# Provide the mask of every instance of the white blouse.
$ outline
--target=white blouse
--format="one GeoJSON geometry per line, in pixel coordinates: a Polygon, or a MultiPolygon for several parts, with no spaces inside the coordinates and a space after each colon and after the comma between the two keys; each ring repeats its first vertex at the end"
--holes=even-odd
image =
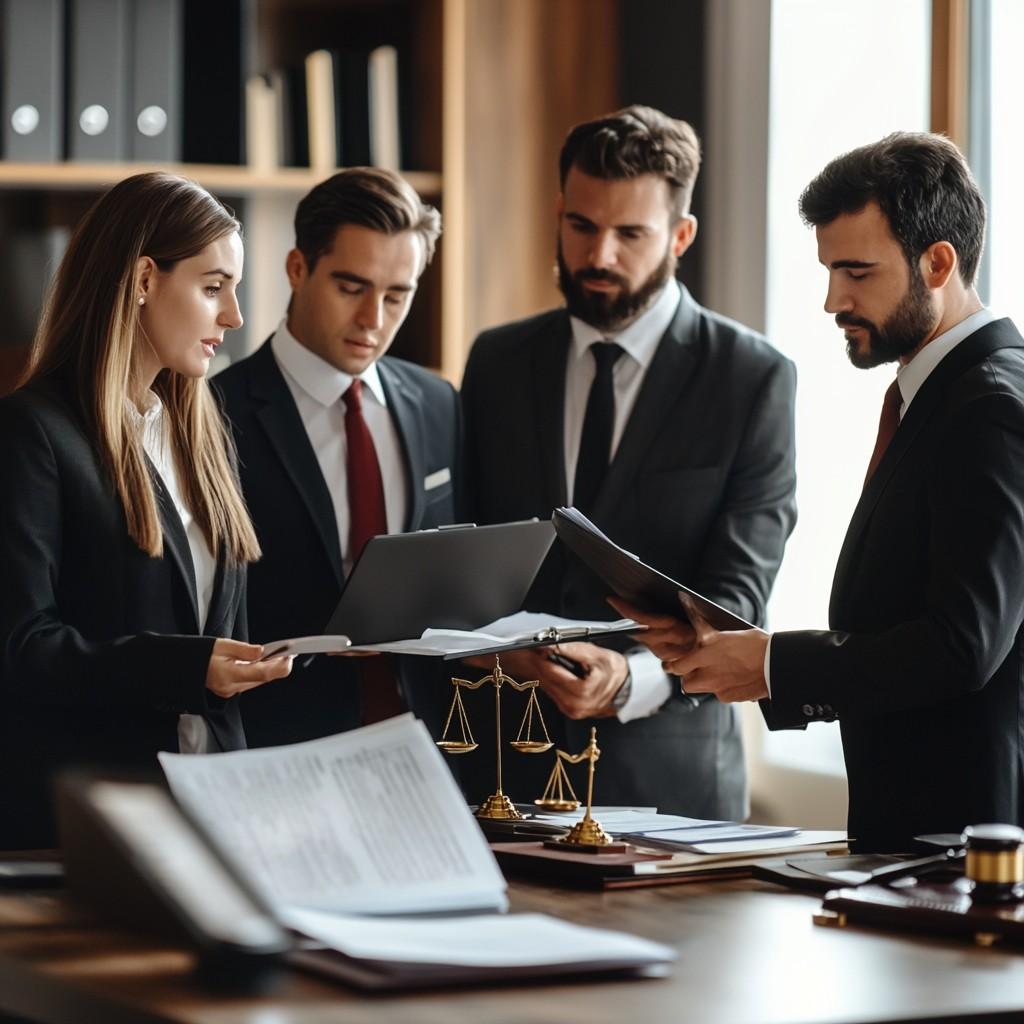
{"type": "MultiPolygon", "coordinates": [[[[141,434],[144,450],[159,474],[172,500],[187,538],[195,575],[200,628],[204,627],[209,609],[217,565],[203,534],[183,499],[171,450],[167,437],[167,428],[164,408],[158,396],[151,391],[146,395],[147,405],[144,413],[140,414],[133,402],[127,401],[129,414],[141,434]]],[[[216,749],[206,721],[199,715],[183,714],[179,716],[178,734],[179,751],[183,753],[204,753],[216,749]]]]}

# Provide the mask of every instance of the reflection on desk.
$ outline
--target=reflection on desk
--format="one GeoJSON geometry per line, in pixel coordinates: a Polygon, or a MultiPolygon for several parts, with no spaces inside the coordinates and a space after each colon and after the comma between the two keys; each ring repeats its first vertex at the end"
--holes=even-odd
{"type": "Polygon", "coordinates": [[[308,975],[288,972],[275,992],[258,998],[217,996],[203,992],[192,979],[190,956],[71,918],[65,898],[49,894],[0,896],[0,1010],[51,1024],[189,1022],[197,1024],[357,1024],[369,1019],[417,1024],[475,1024],[496,1018],[530,1024],[549,1024],[571,1007],[573,1021],[773,1022],[830,1024],[976,1017],[1024,1010],[1024,955],[997,948],[983,950],[966,943],[853,929],[831,930],[813,926],[810,915],[821,905],[817,899],[746,880],[674,888],[606,893],[579,893],[515,882],[510,891],[513,910],[549,912],[583,924],[622,929],[675,947],[680,955],[671,978],[639,982],[542,985],[500,989],[481,988],[366,998],[308,975]]]}

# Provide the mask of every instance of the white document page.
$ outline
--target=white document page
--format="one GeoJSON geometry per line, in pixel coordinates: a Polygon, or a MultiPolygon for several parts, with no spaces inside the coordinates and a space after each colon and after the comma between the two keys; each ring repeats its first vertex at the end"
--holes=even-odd
{"type": "Polygon", "coordinates": [[[290,746],[207,755],[158,755],[175,797],[276,909],[291,905],[348,913],[416,913],[441,910],[506,909],[506,883],[481,832],[425,726],[408,714],[358,730],[290,746]]]}
{"type": "Polygon", "coordinates": [[[581,638],[585,636],[587,630],[598,631],[612,628],[628,630],[631,625],[638,631],[644,628],[628,619],[609,621],[567,619],[544,613],[520,612],[486,624],[475,630],[438,629],[427,628],[419,638],[355,646],[351,650],[430,656],[456,654],[505,643],[513,650],[516,643],[532,643],[540,632],[551,629],[579,631],[581,638]]]}
{"type": "MultiPolygon", "coordinates": [[[[617,835],[659,831],[724,826],[732,823],[690,818],[676,815],[659,814],[651,808],[612,808],[594,807],[591,814],[610,834],[617,835]]],[[[585,806],[575,811],[565,812],[541,812],[531,815],[531,819],[569,827],[584,817],[586,810],[585,806]]]]}
{"type": "Polygon", "coordinates": [[[295,910],[284,915],[287,926],[352,957],[376,961],[492,967],[524,967],[550,965],[581,965],[610,962],[660,963],[675,960],[675,951],[663,945],[622,933],[576,925],[542,914],[489,915],[438,919],[370,919],[295,910]]]}

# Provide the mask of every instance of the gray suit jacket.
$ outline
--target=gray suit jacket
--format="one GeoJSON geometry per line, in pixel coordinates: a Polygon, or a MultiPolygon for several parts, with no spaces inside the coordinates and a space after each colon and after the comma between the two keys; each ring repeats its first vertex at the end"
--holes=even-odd
{"type": "MultiPolygon", "coordinates": [[[[795,371],[792,364],[754,332],[700,307],[684,289],[677,314],[660,342],[591,517],[611,538],[647,562],[755,623],[763,622],[766,603],[795,517],[794,422],[795,371]]],[[[482,333],[470,354],[462,389],[466,426],[468,487],[475,520],[482,523],[548,516],[566,500],[563,437],[565,374],[572,332],[567,312],[556,310],[482,333]]],[[[688,697],[673,686],[674,696],[654,716],[624,724],[613,718],[569,722],[545,698],[544,715],[555,744],[574,753],[585,747],[591,724],[596,725],[602,755],[596,778],[595,801],[606,804],[657,805],[661,810],[711,818],[739,818],[747,811],[740,729],[734,710],[714,701],[688,697]]],[[[604,585],[557,544],[531,589],[529,608],[576,617],[613,618],[604,585]]],[[[506,749],[504,759],[505,790],[517,801],[539,797],[551,765],[550,756],[528,757],[506,749]]],[[[482,748],[460,765],[470,798],[493,791],[493,747],[482,728],[476,731],[482,748]]],[[[518,724],[510,699],[505,717],[513,734],[518,724]]]]}

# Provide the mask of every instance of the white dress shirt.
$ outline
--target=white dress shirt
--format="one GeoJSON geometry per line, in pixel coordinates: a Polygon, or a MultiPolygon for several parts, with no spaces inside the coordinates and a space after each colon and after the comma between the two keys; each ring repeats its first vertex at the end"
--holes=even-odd
{"type": "MultiPolygon", "coordinates": [[[[187,539],[195,576],[199,626],[202,630],[208,615],[217,566],[204,536],[183,498],[171,449],[167,439],[167,429],[164,408],[156,393],[148,392],[145,412],[141,414],[131,401],[126,402],[130,417],[140,432],[144,449],[167,490],[179,517],[187,539]]],[[[178,740],[180,753],[206,753],[216,749],[206,721],[199,715],[181,714],[178,723],[178,740]]]]}
{"type": "MultiPolygon", "coordinates": [[[[899,412],[900,420],[904,418],[913,400],[928,377],[945,357],[960,343],[978,330],[995,320],[997,316],[989,308],[982,308],[928,343],[905,365],[897,367],[897,380],[902,400],[899,412]]],[[[770,669],[771,637],[769,637],[764,663],[764,676],[770,697],[771,690],[770,669]]]]}
{"type": "MultiPolygon", "coordinates": [[[[681,297],[679,285],[673,280],[667,284],[653,304],[638,318],[617,334],[602,332],[575,317],[571,317],[572,339],[566,371],[565,411],[563,429],[567,498],[572,502],[575,473],[587,402],[596,367],[590,348],[594,342],[613,341],[625,351],[613,368],[613,386],[615,398],[615,416],[610,457],[614,458],[646,374],[659,343],[675,316],[681,297]]],[[[664,672],[659,659],[646,648],[639,647],[627,655],[631,677],[631,692],[622,707],[617,710],[617,718],[623,723],[655,713],[671,695],[673,682],[664,672]]]]}
{"type": "MultiPolygon", "coordinates": [[[[345,573],[350,572],[352,565],[349,538],[350,522],[346,465],[347,444],[345,426],[345,406],[342,398],[354,378],[328,363],[296,340],[283,319],[271,340],[272,352],[294,399],[332,500],[345,573]]],[[[408,512],[408,486],[404,453],[399,434],[388,409],[377,367],[373,362],[363,374],[362,411],[375,447],[383,484],[388,533],[404,531],[408,512]]]]}

